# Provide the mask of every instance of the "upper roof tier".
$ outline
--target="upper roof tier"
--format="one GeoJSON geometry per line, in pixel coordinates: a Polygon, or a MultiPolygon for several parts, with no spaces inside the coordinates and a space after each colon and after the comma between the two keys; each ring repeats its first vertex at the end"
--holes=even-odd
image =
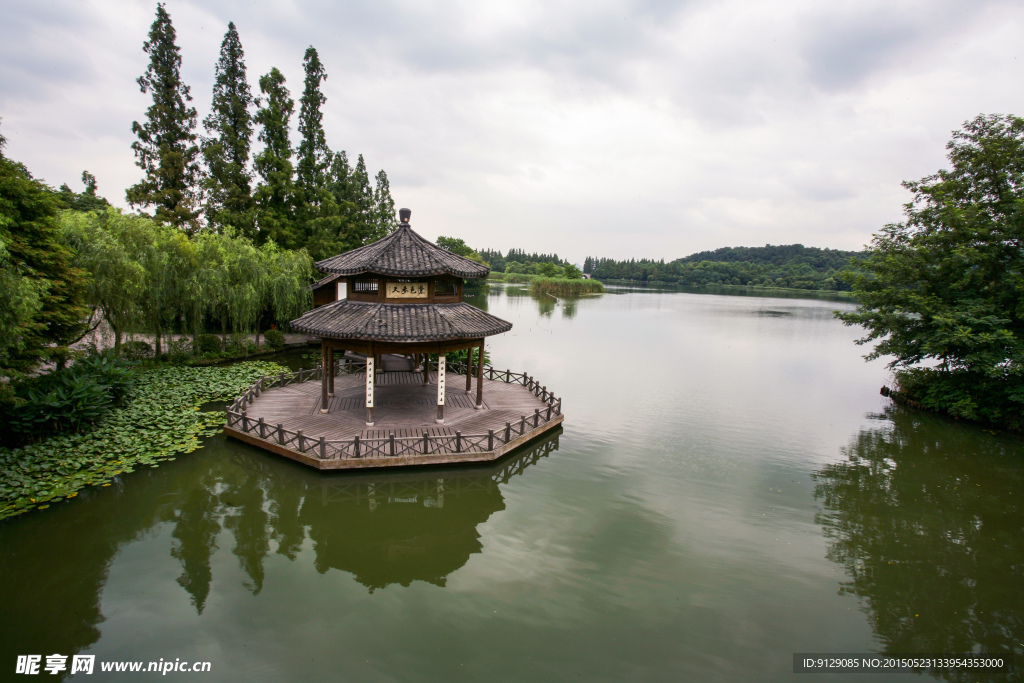
{"type": "Polygon", "coordinates": [[[409,211],[403,208],[400,213],[402,220],[398,229],[386,237],[373,243],[317,262],[316,267],[323,272],[341,275],[353,275],[369,272],[398,277],[413,277],[432,276],[448,274],[465,278],[484,278],[489,272],[489,267],[453,253],[430,242],[413,231],[408,223],[409,211]]]}

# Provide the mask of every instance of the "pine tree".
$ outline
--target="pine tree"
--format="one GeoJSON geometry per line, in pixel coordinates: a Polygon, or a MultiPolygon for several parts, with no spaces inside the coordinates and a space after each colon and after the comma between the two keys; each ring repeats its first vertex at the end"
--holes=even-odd
{"type": "Polygon", "coordinates": [[[373,241],[372,237],[375,232],[373,227],[374,219],[374,198],[363,156],[359,154],[356,165],[349,178],[349,197],[354,206],[354,213],[352,217],[352,231],[349,236],[350,243],[356,247],[364,245],[373,241]]]}
{"type": "Polygon", "coordinates": [[[290,249],[299,248],[304,244],[303,236],[297,228],[295,218],[296,189],[293,177],[292,151],[289,136],[289,122],[294,109],[294,103],[285,84],[285,78],[276,67],[260,79],[260,89],[263,96],[257,99],[258,109],[254,121],[262,126],[258,139],[266,145],[254,160],[255,169],[261,180],[256,189],[255,196],[258,236],[260,243],[272,238],[280,246],[290,249]]]}
{"type": "Polygon", "coordinates": [[[323,116],[321,108],[327,101],[320,89],[320,84],[326,79],[327,75],[315,49],[311,46],[306,49],[303,62],[305,72],[304,91],[300,103],[300,108],[298,129],[301,139],[297,152],[296,185],[307,201],[318,204],[326,188],[327,172],[330,159],[330,152],[327,146],[322,122],[323,116]]]}
{"type": "Polygon", "coordinates": [[[304,62],[305,79],[303,95],[301,99],[298,128],[301,138],[297,152],[296,182],[298,199],[297,218],[305,235],[305,243],[318,243],[329,237],[338,235],[341,223],[337,205],[327,186],[329,169],[332,155],[327,145],[322,123],[322,107],[327,101],[320,88],[327,75],[315,49],[311,46],[305,51],[304,62]]]}
{"type": "Polygon", "coordinates": [[[221,45],[219,61],[216,66],[211,113],[204,120],[204,126],[209,136],[202,139],[202,151],[208,172],[204,184],[207,191],[205,214],[208,225],[218,230],[231,225],[247,237],[255,238],[255,220],[251,187],[252,177],[248,169],[252,131],[252,119],[250,108],[254,101],[247,79],[243,50],[235,25],[231,22],[221,45]]]}
{"type": "Polygon", "coordinates": [[[152,104],[147,110],[147,123],[133,122],[132,131],[140,138],[131,145],[137,159],[136,163],[145,173],[144,179],[127,190],[126,199],[134,206],[156,206],[156,218],[183,228],[192,233],[198,229],[199,194],[196,188],[200,177],[195,129],[197,116],[195,108],[186,105],[191,99],[189,87],[182,82],[180,73],[181,57],[171,20],[162,3],[158,3],[155,20],[143,49],[151,58],[145,73],[136,80],[143,93],[152,92],[152,104]]]}
{"type": "Polygon", "coordinates": [[[386,173],[382,168],[375,177],[376,185],[373,196],[374,206],[372,232],[369,238],[371,242],[384,237],[394,231],[398,225],[395,216],[395,204],[390,192],[389,181],[386,173]]]}

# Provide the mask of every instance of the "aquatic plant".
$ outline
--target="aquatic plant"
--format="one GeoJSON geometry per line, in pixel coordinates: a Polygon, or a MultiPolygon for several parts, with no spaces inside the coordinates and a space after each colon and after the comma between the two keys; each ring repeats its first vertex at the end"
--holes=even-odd
{"type": "Polygon", "coordinates": [[[589,279],[575,279],[537,277],[531,280],[529,290],[531,294],[545,294],[557,296],[576,296],[593,293],[602,293],[606,290],[600,281],[589,279]]]}
{"type": "Polygon", "coordinates": [[[0,520],[37,507],[44,508],[53,502],[72,498],[86,486],[108,486],[115,478],[144,466],[157,466],[160,461],[173,460],[178,454],[191,452],[200,447],[200,437],[216,435],[223,423],[224,415],[221,411],[201,412],[200,406],[210,401],[233,399],[262,375],[279,374],[284,368],[278,364],[266,361],[241,363],[226,367],[162,367],[137,371],[135,384],[128,391],[123,407],[113,409],[102,422],[88,432],[56,436],[19,448],[0,448],[0,470],[5,474],[0,483],[0,520]]]}

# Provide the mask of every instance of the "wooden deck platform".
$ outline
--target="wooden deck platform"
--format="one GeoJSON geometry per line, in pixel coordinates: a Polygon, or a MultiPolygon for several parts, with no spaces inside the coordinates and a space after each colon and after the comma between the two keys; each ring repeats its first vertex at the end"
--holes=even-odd
{"type": "Polygon", "coordinates": [[[376,380],[373,427],[366,427],[365,374],[340,372],[334,379],[335,393],[329,400],[329,412],[321,413],[321,386],[319,369],[262,379],[227,409],[227,435],[320,469],[338,469],[407,466],[492,461],[562,423],[561,401],[526,374],[484,368],[483,407],[475,407],[476,379],[470,392],[465,391],[465,369],[450,365],[446,376],[445,423],[437,424],[437,371],[430,370],[429,382],[425,384],[422,373],[408,370],[379,372],[376,380]]]}

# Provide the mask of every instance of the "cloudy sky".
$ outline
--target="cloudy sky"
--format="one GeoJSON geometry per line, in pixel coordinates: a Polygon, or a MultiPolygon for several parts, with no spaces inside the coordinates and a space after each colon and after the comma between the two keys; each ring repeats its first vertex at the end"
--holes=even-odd
{"type": "MultiPolygon", "coordinates": [[[[581,264],[585,256],[672,258],[722,246],[794,243],[835,248],[860,249],[884,223],[898,220],[908,195],[899,184],[942,168],[949,132],[980,113],[1024,113],[1023,3],[933,0],[784,1],[546,0],[487,2],[460,0],[330,2],[326,0],[210,1],[167,0],[183,57],[183,72],[202,120],[208,111],[215,63],[228,20],[237,23],[252,85],[274,65],[281,69],[296,100],[301,93],[303,51],[315,45],[328,72],[324,125],[331,148],[364,155],[371,172],[386,169],[397,205],[413,208],[413,226],[426,237],[457,236],[476,247],[554,251],[581,264]]],[[[0,131],[9,139],[5,155],[25,163],[39,179],[80,189],[83,168],[97,175],[101,194],[124,206],[124,189],[141,177],[130,148],[132,120],[141,119],[149,102],[134,83],[148,63],[141,47],[154,17],[155,3],[124,0],[0,0],[0,131]]]]}

